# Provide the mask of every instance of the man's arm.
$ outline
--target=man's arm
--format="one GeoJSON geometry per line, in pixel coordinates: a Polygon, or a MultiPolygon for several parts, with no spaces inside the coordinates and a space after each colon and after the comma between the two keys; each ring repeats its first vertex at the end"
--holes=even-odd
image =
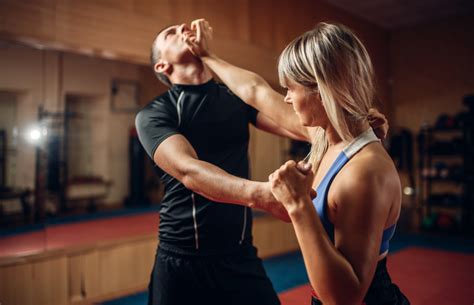
{"type": "Polygon", "coordinates": [[[218,202],[237,204],[265,210],[281,220],[290,221],[285,209],[274,197],[271,193],[269,183],[259,182],[252,181],[231,175],[213,164],[199,160],[195,151],[191,145],[183,135],[176,134],[169,137],[159,145],[154,154],[154,161],[160,168],[177,179],[185,185],[185,187],[205,197],[218,202]]]}

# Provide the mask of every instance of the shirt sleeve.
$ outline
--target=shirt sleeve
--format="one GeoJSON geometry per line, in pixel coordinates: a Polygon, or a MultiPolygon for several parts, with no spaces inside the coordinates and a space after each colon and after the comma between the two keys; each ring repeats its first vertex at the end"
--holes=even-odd
{"type": "Polygon", "coordinates": [[[140,142],[151,159],[153,159],[154,154],[159,145],[166,139],[172,135],[180,133],[178,124],[178,120],[176,112],[172,112],[164,103],[155,101],[150,107],[150,105],[140,111],[135,118],[135,124],[140,142]]]}
{"type": "Polygon", "coordinates": [[[250,106],[246,104],[246,109],[248,121],[251,123],[252,123],[255,127],[257,118],[258,112],[258,110],[257,110],[251,106],[250,106]]]}
{"type": "Polygon", "coordinates": [[[246,116],[247,120],[255,126],[257,118],[258,110],[247,104],[229,89],[226,85],[221,83],[220,86],[226,90],[227,94],[228,94],[233,98],[237,99],[243,104],[244,104],[246,116]]]}

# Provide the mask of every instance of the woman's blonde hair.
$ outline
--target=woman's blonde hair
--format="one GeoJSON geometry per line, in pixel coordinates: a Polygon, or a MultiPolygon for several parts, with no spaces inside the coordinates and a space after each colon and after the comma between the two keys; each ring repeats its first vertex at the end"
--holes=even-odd
{"type": "MultiPolygon", "coordinates": [[[[354,134],[354,127],[367,119],[368,111],[372,105],[374,97],[374,90],[373,67],[367,51],[361,42],[350,29],[344,26],[336,24],[319,23],[316,27],[293,40],[284,50],[280,56],[278,66],[280,83],[285,88],[288,78],[302,85],[310,91],[315,91],[319,92],[323,106],[330,122],[343,141],[350,141],[359,134],[354,134]]],[[[317,127],[312,137],[312,143],[310,161],[313,165],[313,170],[317,171],[322,157],[327,150],[328,144],[324,129],[317,127]]]]}

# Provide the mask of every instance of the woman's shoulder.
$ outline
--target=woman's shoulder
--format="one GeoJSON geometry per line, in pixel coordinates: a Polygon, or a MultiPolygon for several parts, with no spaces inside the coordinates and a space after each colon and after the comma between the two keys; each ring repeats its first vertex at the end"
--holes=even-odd
{"type": "Polygon", "coordinates": [[[392,160],[381,144],[376,144],[370,145],[362,150],[350,159],[333,182],[340,188],[343,188],[349,191],[354,191],[358,189],[365,190],[381,191],[388,192],[392,191],[397,192],[400,188],[400,183],[397,171],[392,160]]]}

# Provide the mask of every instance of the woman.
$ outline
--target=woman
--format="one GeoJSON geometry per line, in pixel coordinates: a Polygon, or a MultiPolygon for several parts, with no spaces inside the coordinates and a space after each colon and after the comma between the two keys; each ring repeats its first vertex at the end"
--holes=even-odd
{"type": "Polygon", "coordinates": [[[288,90],[285,98],[276,92],[258,75],[231,65],[209,53],[207,45],[211,35],[211,29],[205,20],[197,20],[191,25],[197,32],[196,38],[188,41],[189,48],[202,59],[240,98],[269,116],[288,130],[306,134],[312,143],[310,163],[297,163],[290,160],[269,177],[274,195],[286,208],[292,221],[303,255],[310,282],[314,291],[312,304],[409,304],[408,300],[392,282],[386,268],[386,260],[390,240],[394,233],[401,206],[401,187],[397,172],[391,159],[370,127],[368,117],[374,98],[373,70],[369,55],[360,40],[348,29],[341,25],[323,23],[298,37],[285,48],[279,59],[279,76],[282,86],[288,90]],[[317,193],[316,199],[310,199],[313,188],[317,193]]]}

